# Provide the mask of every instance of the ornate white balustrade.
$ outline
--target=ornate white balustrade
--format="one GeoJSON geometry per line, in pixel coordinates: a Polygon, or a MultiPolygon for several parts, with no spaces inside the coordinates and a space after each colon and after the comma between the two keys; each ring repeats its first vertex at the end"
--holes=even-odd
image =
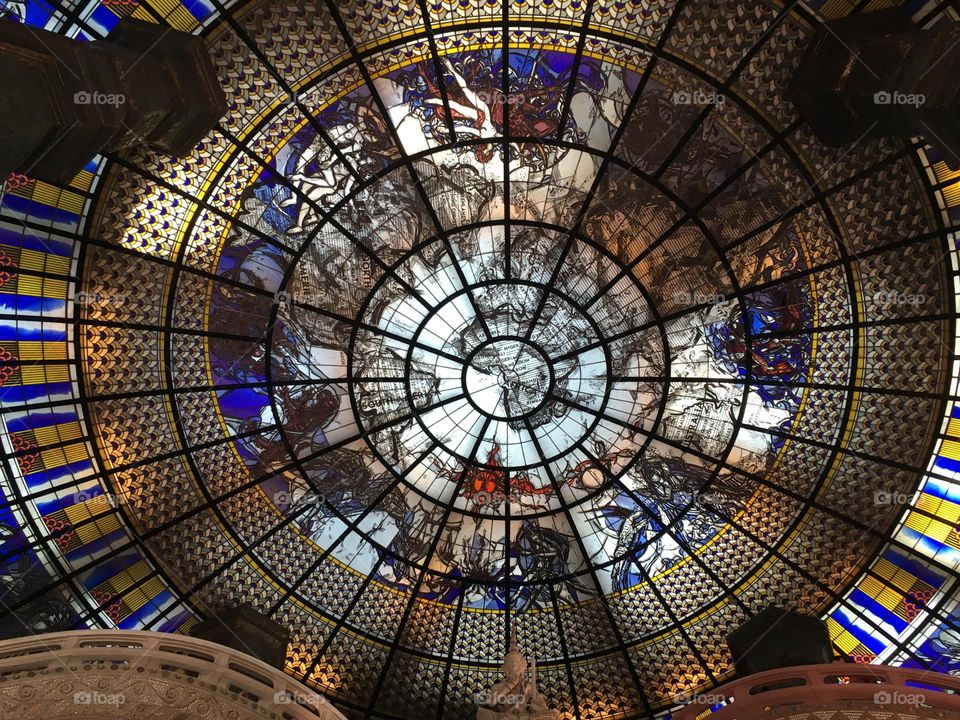
{"type": "Polygon", "coordinates": [[[188,636],[136,631],[75,631],[32,636],[0,642],[0,720],[59,720],[63,718],[98,718],[139,720],[345,720],[345,716],[322,697],[284,673],[256,659],[220,645],[188,636]]]}
{"type": "Polygon", "coordinates": [[[783,668],[754,674],[718,687],[712,691],[698,695],[686,706],[672,715],[675,720],[814,720],[826,716],[836,720],[875,720],[880,717],[901,720],[940,720],[960,718],[960,677],[917,669],[879,665],[834,663],[783,668]]]}

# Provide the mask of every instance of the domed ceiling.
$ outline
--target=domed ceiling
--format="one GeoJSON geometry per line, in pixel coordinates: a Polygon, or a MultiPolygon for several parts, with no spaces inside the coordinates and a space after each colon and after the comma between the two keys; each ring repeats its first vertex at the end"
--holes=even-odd
{"type": "MultiPolygon", "coordinates": [[[[358,717],[473,717],[474,696],[496,682],[508,634],[538,659],[543,693],[567,718],[644,717],[662,713],[733,672],[724,635],[769,603],[826,617],[837,656],[948,670],[960,667],[954,592],[958,555],[960,410],[954,410],[958,175],[922,142],[862,139],[845,149],[820,145],[783,94],[816,22],[852,11],[835,3],[661,2],[249,2],[156,0],[48,6],[36,1],[18,11],[28,22],[87,40],[103,36],[125,13],[204,35],[232,108],[220,125],[184,160],[137,152],[98,158],[66,188],[15,174],[4,185],[0,231],[0,366],[5,468],[0,530],[3,635],[83,626],[185,631],[216,608],[249,602],[293,631],[286,669],[358,717]]],[[[915,2],[908,6],[921,26],[953,20],[915,2]]]]}

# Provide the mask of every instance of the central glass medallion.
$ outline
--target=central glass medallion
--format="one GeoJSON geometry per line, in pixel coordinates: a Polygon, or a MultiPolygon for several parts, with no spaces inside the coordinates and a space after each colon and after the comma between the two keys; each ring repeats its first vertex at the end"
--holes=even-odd
{"type": "Polygon", "coordinates": [[[470,401],[482,413],[498,419],[515,419],[535,413],[544,403],[551,391],[553,382],[553,370],[546,356],[537,348],[521,339],[497,339],[480,347],[468,358],[464,371],[464,384],[470,401]]]}

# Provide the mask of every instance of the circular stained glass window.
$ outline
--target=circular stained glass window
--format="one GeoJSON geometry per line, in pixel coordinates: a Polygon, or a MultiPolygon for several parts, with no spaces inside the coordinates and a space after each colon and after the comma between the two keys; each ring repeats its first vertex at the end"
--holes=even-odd
{"type": "MultiPolygon", "coordinates": [[[[944,422],[954,329],[949,256],[954,177],[932,149],[892,139],[866,138],[845,149],[820,144],[783,95],[818,18],[814,6],[732,2],[450,3],[198,3],[173,9],[142,0],[140,10],[204,35],[232,109],[187,158],[172,160],[140,148],[106,160],[66,188],[13,177],[2,196],[0,297],[6,298],[0,397],[8,443],[0,541],[7,544],[11,607],[35,629],[92,625],[187,631],[195,619],[242,600],[293,630],[286,669],[364,717],[474,717],[476,695],[500,680],[497,662],[511,633],[537,658],[543,694],[569,718],[653,716],[733,671],[724,635],[769,603],[829,616],[838,655],[918,663],[935,652],[919,630],[943,622],[939,643],[951,633],[949,595],[960,553],[953,528],[954,423],[944,422]]],[[[112,9],[63,8],[93,38],[112,9]]]]}

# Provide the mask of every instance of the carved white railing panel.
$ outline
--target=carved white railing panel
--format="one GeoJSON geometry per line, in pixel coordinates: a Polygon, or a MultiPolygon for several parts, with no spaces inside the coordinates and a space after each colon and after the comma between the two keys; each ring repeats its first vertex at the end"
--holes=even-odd
{"type": "Polygon", "coordinates": [[[0,720],[59,720],[63,718],[100,718],[129,720],[346,720],[344,716],[324,698],[282,672],[256,659],[220,645],[188,636],[136,631],[72,631],[0,641],[0,720]]]}
{"type": "Polygon", "coordinates": [[[836,720],[873,720],[880,717],[910,719],[960,718],[960,677],[919,669],[867,664],[832,663],[779,668],[750,675],[694,696],[689,704],[673,713],[674,720],[754,720],[772,718],[800,720],[828,716],[836,720]]]}

